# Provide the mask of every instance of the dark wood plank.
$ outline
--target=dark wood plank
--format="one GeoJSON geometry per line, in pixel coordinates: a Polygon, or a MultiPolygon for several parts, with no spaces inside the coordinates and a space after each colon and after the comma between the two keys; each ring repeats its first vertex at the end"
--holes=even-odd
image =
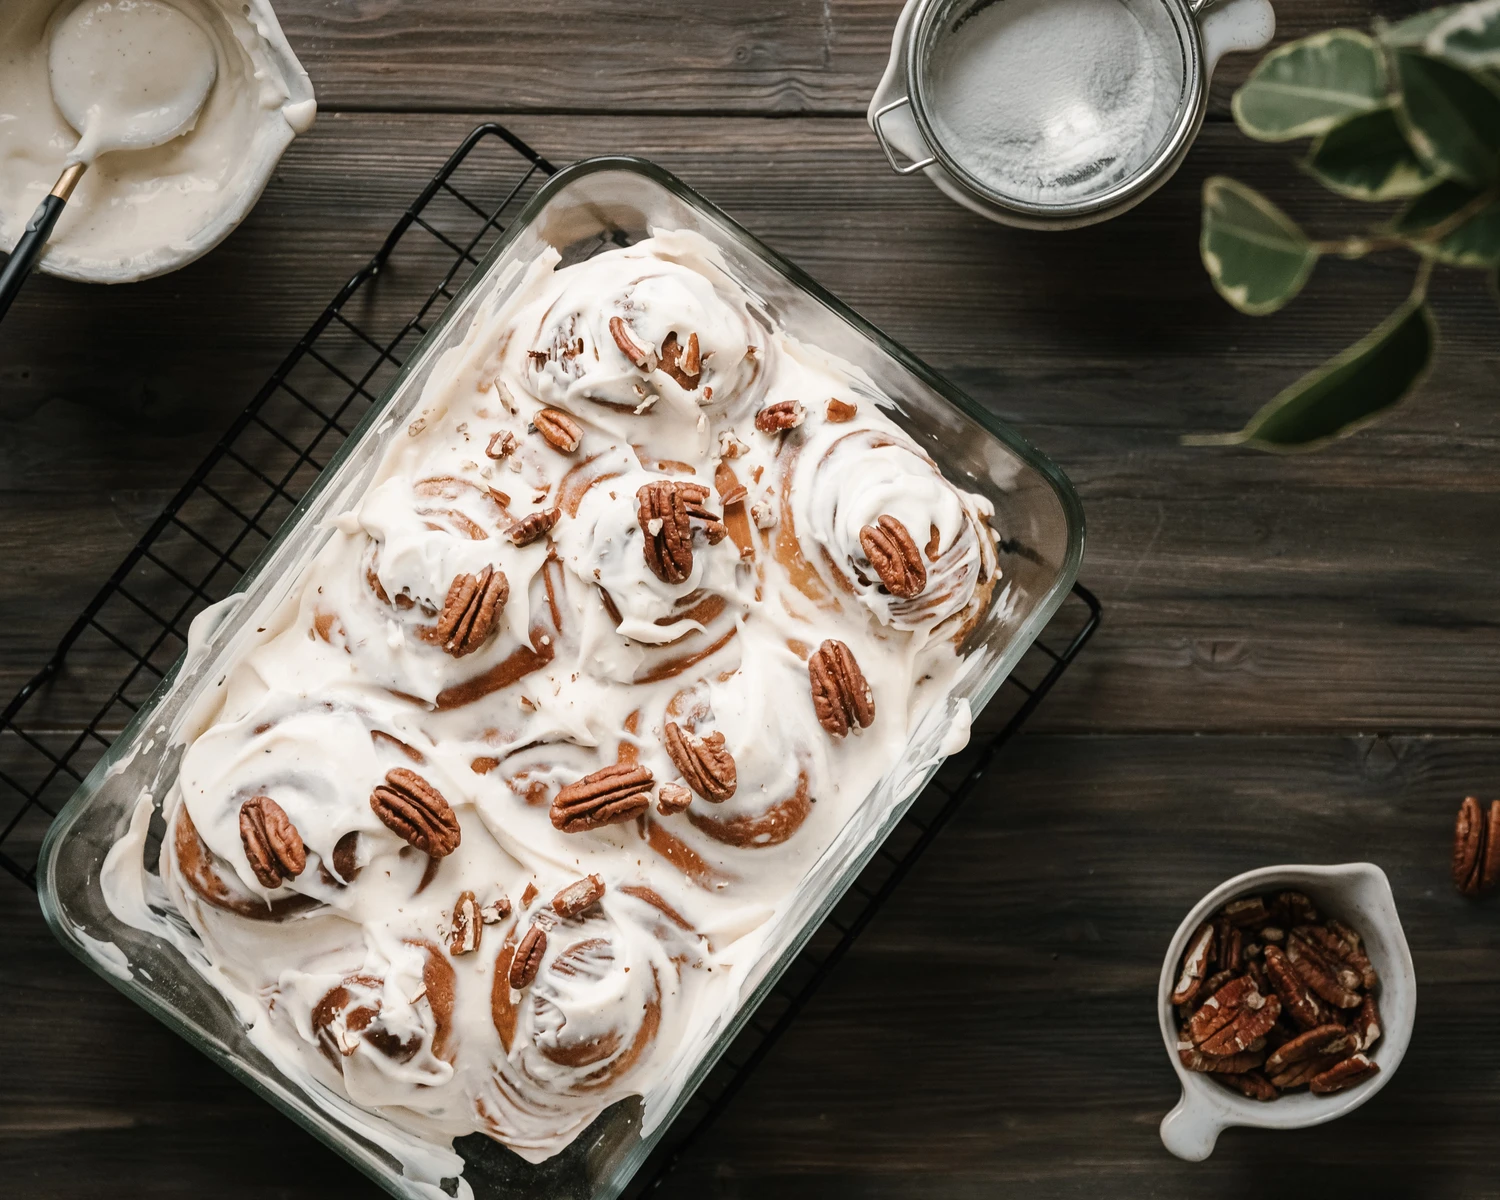
{"type": "MultiPolygon", "coordinates": [[[[1451,818],[1466,789],[1491,794],[1500,776],[1500,740],[1489,738],[1025,736],[1005,754],[993,784],[970,801],[665,1193],[669,1196],[1164,1196],[1247,1195],[1257,1195],[1492,1196],[1500,1156],[1490,1132],[1500,1113],[1500,1050],[1488,1034],[1500,971],[1500,928],[1492,904],[1463,902],[1446,881],[1451,818]],[[1153,992],[1165,943],[1186,909],[1227,875],[1285,861],[1333,862],[1375,860],[1389,873],[1419,974],[1418,1026],[1406,1061],[1385,1091],[1358,1113],[1318,1130],[1289,1134],[1229,1130],[1210,1161],[1193,1167],[1169,1158],[1155,1127],[1177,1096],[1155,1022],[1153,992]]],[[[25,892],[0,880],[0,976],[8,1001],[7,1069],[0,1082],[0,1178],[28,1181],[28,1197],[93,1197],[107,1183],[117,1195],[318,1197],[375,1193],[273,1110],[75,963],[51,941],[25,892]]]]}
{"type": "MultiPolygon", "coordinates": [[[[1178,446],[1182,431],[1233,428],[1276,390],[1375,324],[1404,295],[1412,265],[1399,258],[1322,265],[1304,297],[1271,319],[1239,317],[1212,293],[1196,255],[1198,188],[1209,173],[1229,170],[1257,183],[1322,232],[1364,214],[1329,199],[1294,170],[1287,149],[1253,145],[1225,126],[1208,128],[1177,179],[1131,214],[1099,228],[1055,236],[995,227],[942,200],[924,181],[895,179],[858,120],[596,119],[520,116],[515,128],[560,161],[616,148],[640,152],[671,167],[881,325],[1028,432],[1078,483],[1089,516],[1091,545],[1084,573],[1109,606],[1102,635],[1039,719],[1050,729],[1494,729],[1500,722],[1500,628],[1492,602],[1500,587],[1492,534],[1500,519],[1494,301],[1475,278],[1447,272],[1435,290],[1444,339],[1441,364],[1417,401],[1358,438],[1315,457],[1282,458],[1178,446]]],[[[293,148],[260,208],[208,259],[164,279],[112,290],[38,280],[9,318],[0,351],[0,547],[14,566],[0,582],[0,693],[16,687],[206,449],[472,122],[463,116],[331,117],[293,148]]],[[[399,268],[372,295],[400,297],[406,277],[399,268]]],[[[78,722],[81,709],[63,704],[48,719],[78,722]]],[[[72,666],[81,676],[100,663],[82,655],[72,666]]]]}
{"type": "MultiPolygon", "coordinates": [[[[312,78],[324,112],[385,110],[471,112],[650,113],[863,114],[887,61],[901,0],[783,0],[759,5],[597,0],[549,7],[544,19],[533,5],[483,0],[424,0],[419,4],[341,0],[285,0],[277,5],[280,22],[312,78]]],[[[1410,0],[1341,1],[1320,5],[1283,0],[1278,6],[1279,39],[1288,40],[1337,24],[1366,27],[1373,12],[1396,18],[1421,6],[1410,0]]],[[[1213,89],[1213,114],[1223,119],[1229,97],[1254,60],[1241,54],[1225,60],[1213,89]]]]}

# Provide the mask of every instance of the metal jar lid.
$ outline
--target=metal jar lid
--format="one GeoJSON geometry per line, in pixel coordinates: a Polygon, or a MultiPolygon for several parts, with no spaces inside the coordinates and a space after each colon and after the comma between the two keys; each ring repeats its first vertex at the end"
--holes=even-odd
{"type": "Polygon", "coordinates": [[[905,31],[905,94],[871,109],[871,123],[894,170],[903,175],[925,171],[956,198],[1004,223],[1043,228],[1067,228],[1107,219],[1133,206],[1171,176],[1184,157],[1202,121],[1206,106],[1208,70],[1198,16],[1212,0],[1118,0],[1140,24],[1164,66],[1160,76],[1168,89],[1176,88],[1175,104],[1156,141],[1122,176],[1104,181],[1098,189],[1053,200],[1011,194],[986,181],[944,134],[942,118],[935,107],[936,61],[973,18],[999,0],[913,0],[897,29],[898,43],[905,31]],[[908,107],[926,154],[902,165],[883,122],[899,108],[908,107]]]}

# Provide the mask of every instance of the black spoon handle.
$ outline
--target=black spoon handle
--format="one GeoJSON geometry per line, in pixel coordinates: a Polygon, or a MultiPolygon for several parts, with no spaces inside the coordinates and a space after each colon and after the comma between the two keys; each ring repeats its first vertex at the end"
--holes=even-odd
{"type": "Polygon", "coordinates": [[[38,206],[0,273],[0,320],[5,315],[42,252],[65,205],[84,169],[83,164],[74,164],[65,170],[52,191],[38,206]]]}

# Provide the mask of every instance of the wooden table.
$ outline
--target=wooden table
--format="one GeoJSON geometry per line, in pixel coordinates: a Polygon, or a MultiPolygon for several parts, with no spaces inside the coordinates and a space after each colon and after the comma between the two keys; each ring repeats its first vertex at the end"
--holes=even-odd
{"type": "MultiPolygon", "coordinates": [[[[1089,513],[1088,581],[1106,604],[1105,627],[993,774],[665,1192],[671,1196],[794,1197],[1333,1195],[1467,1197],[1500,1192],[1500,1042],[1493,1033],[1500,975],[1500,909],[1460,901],[1446,880],[1452,816],[1464,793],[1500,794],[1500,317],[1477,278],[1440,272],[1433,294],[1444,337],[1439,364],[1413,403],[1357,438],[1310,458],[1181,448],[1180,432],[1234,428],[1276,390],[1371,327],[1407,292],[1410,260],[1323,263],[1302,299],[1271,319],[1239,317],[1212,293],[1196,254],[1200,185],[1221,170],[1262,188],[1320,233],[1343,229],[1349,213],[1298,174],[1291,149],[1251,144],[1226,119],[1228,95],[1249,64],[1226,64],[1202,135],[1176,180],[1127,217],[1079,233],[1044,235],[993,227],[888,169],[861,116],[886,57],[899,0],[522,4],[515,0],[281,0],[281,20],[320,93],[319,125],[293,146],[245,227],[200,263],[154,282],[108,290],[37,279],[0,332],[0,695],[19,684],[229,420],[463,133],[483,117],[500,118],[555,161],[612,150],[656,158],[1023,430],[1072,475],[1089,513]],[[1406,1065],[1379,1098],[1335,1126],[1293,1134],[1229,1131],[1209,1162],[1191,1167],[1165,1154],[1155,1127],[1178,1093],[1155,1026],[1153,993],[1165,942],[1186,908],[1226,875],[1268,862],[1367,859],[1390,872],[1422,984],[1418,1023],[1406,1065]]],[[[22,887],[0,879],[0,972],[8,1015],[0,1081],[0,1191],[17,1196],[298,1197],[374,1194],[361,1177],[59,950],[22,887]]],[[[1282,37],[1412,10],[1407,0],[1280,0],[1282,37]]]]}

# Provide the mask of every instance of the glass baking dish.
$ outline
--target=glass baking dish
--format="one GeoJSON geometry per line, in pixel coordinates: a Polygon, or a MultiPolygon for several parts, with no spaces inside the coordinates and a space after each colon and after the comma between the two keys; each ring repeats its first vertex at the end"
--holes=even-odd
{"type": "MultiPolygon", "coordinates": [[[[143,792],[162,797],[171,786],[182,752],[173,735],[179,720],[253,632],[256,615],[279,603],[327,538],[329,518],[349,508],[366,487],[391,437],[403,430],[439,357],[461,339],[482,299],[516,285],[521,265],[554,246],[567,266],[613,245],[633,244],[654,229],[693,229],[718,246],[730,270],[791,333],[848,360],[865,373],[874,392],[895,401],[887,410],[959,485],[987,496],[994,505],[1002,575],[994,604],[964,645],[976,661],[953,695],[977,715],[1060,605],[1077,575],[1083,548],[1082,506],[1065,476],[1027,442],[666,171],[641,159],[613,156],[582,161],[554,175],[519,214],[239,585],[236,596],[198,618],[188,650],[52,824],[42,849],[38,880],[43,913],[57,937],[85,963],[398,1197],[464,1194],[450,1177],[439,1188],[408,1176],[388,1152],[329,1113],[331,1108],[283,1074],[250,1041],[233,1009],[174,947],[118,921],[108,910],[99,886],[101,865],[143,792]]],[[[641,1101],[632,1097],[613,1105],[556,1157],[534,1166],[479,1133],[457,1141],[464,1181],[479,1200],[564,1196],[605,1200],[619,1195],[688,1098],[956,744],[953,705],[919,727],[901,758],[817,861],[773,935],[743,1002],[644,1129],[641,1101]]],[[[155,815],[147,856],[153,864],[163,826],[155,815]]]]}

